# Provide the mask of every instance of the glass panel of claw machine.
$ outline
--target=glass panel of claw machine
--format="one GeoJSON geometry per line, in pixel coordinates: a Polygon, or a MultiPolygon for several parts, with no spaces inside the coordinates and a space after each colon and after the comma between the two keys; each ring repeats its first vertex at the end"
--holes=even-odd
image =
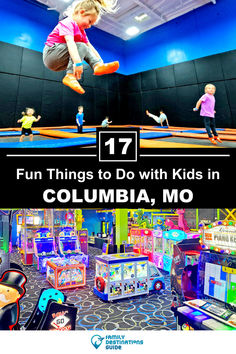
{"type": "Polygon", "coordinates": [[[173,255],[173,247],[175,243],[175,241],[169,239],[165,239],[164,243],[165,255],[170,256],[168,257],[172,257],[173,255]]]}
{"type": "Polygon", "coordinates": [[[157,266],[158,267],[163,269],[163,252],[164,240],[162,236],[162,231],[156,230],[154,232],[154,238],[153,240],[154,244],[153,261],[157,266]]]}
{"type": "Polygon", "coordinates": [[[144,235],[144,245],[143,254],[150,256],[149,257],[149,261],[153,261],[153,236],[151,235],[144,235]]]}
{"type": "Polygon", "coordinates": [[[120,296],[122,296],[122,285],[121,278],[122,274],[121,269],[122,267],[120,263],[118,264],[111,264],[110,267],[110,285],[109,294],[109,298],[116,298],[120,296]]]}
{"type": "Polygon", "coordinates": [[[99,277],[101,277],[104,281],[104,293],[107,293],[108,289],[107,290],[108,276],[108,265],[104,263],[100,262],[96,262],[96,278],[99,277]]]}
{"type": "Polygon", "coordinates": [[[159,237],[154,237],[154,253],[164,254],[163,253],[163,239],[159,237]]]}
{"type": "Polygon", "coordinates": [[[141,261],[136,263],[136,282],[137,286],[136,293],[147,293],[148,291],[148,265],[146,261],[141,261]]]}
{"type": "Polygon", "coordinates": [[[123,269],[124,289],[124,295],[128,295],[136,293],[135,292],[135,263],[133,262],[129,262],[131,263],[126,263],[123,265],[123,269]]]}

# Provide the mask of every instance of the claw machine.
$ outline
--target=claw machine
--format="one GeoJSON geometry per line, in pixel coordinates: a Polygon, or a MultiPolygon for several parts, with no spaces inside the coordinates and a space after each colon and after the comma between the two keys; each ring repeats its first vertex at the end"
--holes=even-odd
{"type": "Polygon", "coordinates": [[[163,232],[164,244],[163,264],[163,268],[164,270],[169,272],[170,274],[172,263],[174,250],[173,249],[174,245],[181,241],[185,239],[187,239],[187,235],[184,231],[176,229],[171,229],[173,230],[165,231],[163,232]]]}

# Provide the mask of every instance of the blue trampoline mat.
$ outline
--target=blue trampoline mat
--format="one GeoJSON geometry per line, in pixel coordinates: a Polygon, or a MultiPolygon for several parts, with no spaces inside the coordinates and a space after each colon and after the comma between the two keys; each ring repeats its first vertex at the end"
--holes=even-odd
{"type": "Polygon", "coordinates": [[[168,129],[168,126],[163,126],[159,125],[161,126],[152,126],[151,128],[165,129],[168,129]]]}
{"type": "Polygon", "coordinates": [[[167,132],[152,132],[142,133],[141,131],[140,136],[140,138],[143,139],[162,138],[160,137],[171,137],[172,135],[171,133],[167,132]]]}
{"type": "MultiPolygon", "coordinates": [[[[21,131],[0,131],[0,137],[11,136],[19,136],[21,135],[21,131]]],[[[34,131],[34,130],[32,131],[34,135],[38,135],[41,133],[38,131],[34,131]]]]}
{"type": "Polygon", "coordinates": [[[29,141],[20,143],[21,142],[4,143],[0,143],[0,148],[55,148],[66,147],[75,146],[92,145],[96,144],[96,138],[87,138],[80,137],[78,138],[71,138],[54,140],[42,140],[30,142],[29,141]]]}
{"type": "MultiPolygon", "coordinates": [[[[58,130],[66,132],[74,133],[78,133],[77,129],[55,129],[58,130]]],[[[96,128],[83,128],[83,132],[96,132],[96,128]]]]}

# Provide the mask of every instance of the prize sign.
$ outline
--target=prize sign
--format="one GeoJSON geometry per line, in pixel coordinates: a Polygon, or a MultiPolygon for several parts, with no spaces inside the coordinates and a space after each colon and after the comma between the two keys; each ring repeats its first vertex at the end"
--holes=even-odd
{"type": "Polygon", "coordinates": [[[210,249],[221,253],[236,254],[236,222],[232,221],[218,221],[213,223],[206,226],[200,225],[201,228],[200,233],[202,248],[210,249]]]}

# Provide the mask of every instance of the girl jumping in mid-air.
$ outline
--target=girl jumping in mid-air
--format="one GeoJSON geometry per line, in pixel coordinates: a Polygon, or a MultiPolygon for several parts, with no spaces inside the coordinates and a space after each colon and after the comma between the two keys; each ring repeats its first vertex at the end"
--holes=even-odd
{"type": "Polygon", "coordinates": [[[150,111],[146,110],[146,114],[150,117],[154,119],[159,125],[160,123],[162,127],[163,125],[162,123],[166,120],[167,124],[168,128],[169,126],[168,120],[166,114],[162,111],[164,110],[160,110],[160,115],[159,117],[148,112],[150,111]]]}
{"type": "Polygon", "coordinates": [[[211,84],[207,84],[205,87],[205,93],[198,101],[195,108],[193,110],[197,112],[201,105],[201,109],[200,114],[204,119],[204,123],[209,139],[212,143],[216,145],[218,143],[215,141],[222,143],[221,139],[219,137],[216,130],[215,115],[215,99],[214,95],[216,90],[215,86],[211,84]]]}
{"type": "Polygon", "coordinates": [[[83,72],[83,59],[90,65],[94,72],[94,75],[101,75],[113,73],[119,68],[119,61],[104,64],[99,54],[89,41],[84,30],[89,28],[98,21],[102,13],[107,13],[115,12],[116,8],[117,0],[81,0],[76,3],[72,12],[72,15],[59,22],[58,24],[48,36],[43,52],[43,59],[45,66],[54,71],[62,71],[66,69],[67,73],[61,82],[82,95],[85,92],[77,80],[79,80],[83,72]]]}

